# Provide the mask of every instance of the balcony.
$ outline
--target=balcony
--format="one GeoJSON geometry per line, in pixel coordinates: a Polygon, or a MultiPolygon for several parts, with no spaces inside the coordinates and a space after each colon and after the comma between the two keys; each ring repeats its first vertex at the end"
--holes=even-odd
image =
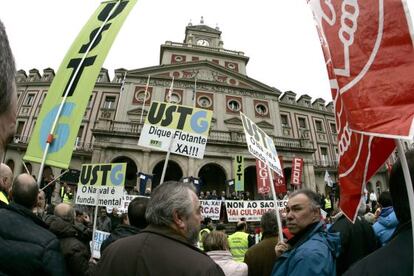
{"type": "Polygon", "coordinates": [[[326,159],[324,160],[314,160],[314,165],[316,169],[319,168],[337,168],[339,162],[336,160],[330,160],[326,159]]]}
{"type": "MultiPolygon", "coordinates": [[[[25,136],[15,135],[13,139],[9,144],[9,146],[16,148],[27,148],[27,146],[29,142],[31,137],[29,136],[25,136]]],[[[92,152],[93,150],[93,144],[80,141],[77,140],[74,146],[74,151],[79,152],[92,152]]]]}
{"type": "MultiPolygon", "coordinates": [[[[139,137],[142,129],[142,123],[120,122],[108,120],[100,120],[96,122],[93,130],[94,134],[109,135],[118,135],[134,137],[134,138],[139,137]]],[[[247,147],[244,132],[210,130],[208,138],[208,143],[211,144],[226,145],[230,144],[235,145],[241,145],[247,147]]],[[[284,148],[298,151],[299,150],[303,151],[314,152],[312,142],[306,139],[298,139],[292,138],[271,136],[277,149],[284,148]]]]}

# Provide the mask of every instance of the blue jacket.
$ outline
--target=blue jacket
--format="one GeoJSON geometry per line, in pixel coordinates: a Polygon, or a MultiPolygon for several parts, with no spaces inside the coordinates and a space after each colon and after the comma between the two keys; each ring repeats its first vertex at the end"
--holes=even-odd
{"type": "Polygon", "coordinates": [[[373,228],[376,236],[379,240],[381,244],[381,246],[384,246],[390,239],[395,230],[396,229],[399,222],[396,216],[392,206],[390,207],[386,207],[382,209],[380,215],[375,223],[374,222],[373,228]]]}
{"type": "Polygon", "coordinates": [[[279,257],[275,264],[271,276],[287,275],[291,276],[314,275],[322,276],[325,275],[336,275],[336,269],[335,258],[339,256],[340,250],[340,237],[339,233],[329,233],[324,230],[323,222],[319,222],[309,233],[295,244],[293,248],[287,251],[279,257]]]}

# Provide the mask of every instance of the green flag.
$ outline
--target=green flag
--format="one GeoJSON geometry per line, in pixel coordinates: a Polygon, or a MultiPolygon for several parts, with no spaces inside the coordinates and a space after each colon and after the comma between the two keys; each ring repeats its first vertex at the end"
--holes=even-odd
{"type": "Polygon", "coordinates": [[[244,157],[241,155],[237,155],[234,157],[233,164],[233,168],[235,183],[235,191],[244,191],[244,157]]]}
{"type": "Polygon", "coordinates": [[[48,138],[63,98],[67,90],[67,97],[56,125],[53,142],[51,143],[45,163],[55,167],[68,168],[79,127],[82,121],[87,104],[101,67],[120,28],[137,0],[103,1],[83,28],[69,50],[59,68],[45,99],[29,143],[24,160],[41,163],[48,138]]]}

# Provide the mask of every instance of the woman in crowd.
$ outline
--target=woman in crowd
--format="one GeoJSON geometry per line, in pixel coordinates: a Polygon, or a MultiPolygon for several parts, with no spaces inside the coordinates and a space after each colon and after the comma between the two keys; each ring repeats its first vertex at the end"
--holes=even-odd
{"type": "Polygon", "coordinates": [[[248,276],[248,269],[247,264],[239,262],[234,261],[232,256],[230,252],[226,234],[221,231],[211,231],[205,238],[203,244],[204,251],[218,264],[226,275],[241,276],[248,276]]]}

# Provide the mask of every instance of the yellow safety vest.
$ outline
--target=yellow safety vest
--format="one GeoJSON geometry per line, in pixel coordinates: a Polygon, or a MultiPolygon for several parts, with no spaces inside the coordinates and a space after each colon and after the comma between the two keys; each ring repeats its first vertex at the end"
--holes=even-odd
{"type": "Polygon", "coordinates": [[[244,261],[244,256],[248,249],[248,234],[244,232],[235,232],[235,233],[229,236],[228,239],[229,244],[230,248],[230,251],[235,261],[242,262],[244,261]]]}
{"type": "Polygon", "coordinates": [[[332,207],[331,200],[327,198],[325,198],[325,209],[331,209],[332,207]]]}
{"type": "Polygon", "coordinates": [[[5,194],[3,193],[5,192],[0,191],[0,201],[1,201],[8,205],[9,203],[9,202],[5,194]]]}
{"type": "Polygon", "coordinates": [[[66,193],[63,186],[62,188],[61,186],[61,193],[60,193],[62,198],[62,202],[65,203],[70,204],[74,203],[71,201],[73,200],[69,198],[69,195],[71,194],[66,193]]]}
{"type": "Polygon", "coordinates": [[[200,249],[204,251],[203,244],[203,236],[205,232],[206,234],[210,233],[210,230],[207,228],[203,228],[205,229],[201,229],[199,232],[198,247],[200,249]]]}

